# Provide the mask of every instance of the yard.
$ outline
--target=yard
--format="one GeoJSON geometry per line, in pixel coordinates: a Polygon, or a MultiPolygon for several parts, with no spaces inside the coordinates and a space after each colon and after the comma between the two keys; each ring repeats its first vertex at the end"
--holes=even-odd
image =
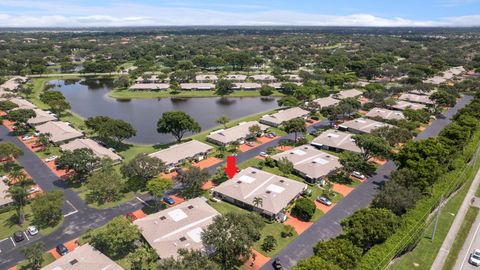
{"type": "MultiPolygon", "coordinates": [[[[29,205],[24,208],[25,216],[25,222],[22,226],[16,225],[16,217],[17,215],[14,209],[4,212],[0,212],[0,225],[2,229],[0,231],[0,239],[3,239],[12,236],[13,233],[17,231],[25,231],[28,226],[32,225],[33,215],[31,209],[29,205]]],[[[60,227],[63,222],[63,220],[56,226],[43,229],[39,230],[42,235],[47,235],[51,233],[55,230],[60,227]]]]}
{"type": "MultiPolygon", "coordinates": [[[[111,97],[117,99],[148,99],[157,98],[180,97],[220,97],[212,90],[203,90],[181,91],[175,93],[171,91],[131,91],[127,89],[116,89],[107,94],[111,97]]],[[[224,97],[261,97],[259,91],[239,90],[232,93],[224,97]]],[[[276,91],[271,95],[277,97],[282,96],[281,92],[276,91]]]]}

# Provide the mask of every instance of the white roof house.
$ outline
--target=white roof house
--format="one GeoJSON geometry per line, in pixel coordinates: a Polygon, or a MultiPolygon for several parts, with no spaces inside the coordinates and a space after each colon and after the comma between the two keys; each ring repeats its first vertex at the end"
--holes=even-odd
{"type": "Polygon", "coordinates": [[[328,97],[321,98],[311,101],[315,103],[316,103],[322,108],[333,106],[335,106],[339,104],[340,102],[341,101],[330,96],[328,97]]]}
{"type": "Polygon", "coordinates": [[[35,129],[41,133],[45,134],[49,133],[51,136],[50,140],[55,143],[59,143],[71,140],[78,138],[83,137],[83,133],[77,130],[72,127],[67,123],[59,121],[52,121],[36,126],[35,129]]]}
{"type": "Polygon", "coordinates": [[[406,101],[400,100],[399,100],[395,103],[397,104],[392,105],[391,108],[399,110],[403,110],[402,111],[408,108],[415,110],[425,109],[426,107],[426,105],[418,103],[414,103],[406,101]]]}
{"type": "Polygon", "coordinates": [[[304,118],[308,116],[309,112],[305,110],[298,107],[293,107],[295,108],[285,109],[287,110],[282,110],[276,113],[268,115],[264,115],[260,120],[260,122],[267,125],[274,126],[274,127],[282,125],[285,121],[288,121],[297,118],[304,118]]]}
{"type": "Polygon", "coordinates": [[[408,93],[404,93],[397,99],[402,100],[416,103],[420,103],[429,105],[433,105],[435,103],[428,97],[430,96],[423,95],[419,95],[408,93]]]}
{"type": "Polygon", "coordinates": [[[215,131],[211,133],[207,136],[207,140],[213,143],[220,145],[226,145],[235,141],[247,138],[250,134],[249,128],[252,126],[257,125],[264,131],[269,127],[256,121],[251,121],[249,122],[245,122],[241,123],[234,127],[226,129],[222,129],[215,131]]]}
{"type": "Polygon", "coordinates": [[[146,90],[144,91],[167,90],[170,86],[170,84],[168,83],[136,83],[129,87],[129,90],[135,91],[139,91],[146,90]]]}
{"type": "Polygon", "coordinates": [[[149,156],[158,158],[167,164],[167,165],[172,164],[176,164],[183,160],[190,158],[193,158],[198,155],[207,153],[214,148],[207,144],[200,142],[196,140],[192,140],[187,142],[173,145],[168,148],[149,154],[149,156]]]}
{"type": "Polygon", "coordinates": [[[363,94],[363,92],[359,90],[355,89],[351,89],[349,90],[344,90],[339,92],[339,93],[332,95],[334,98],[341,99],[352,98],[357,97],[363,94]]]}
{"type": "Polygon", "coordinates": [[[365,118],[358,118],[353,120],[342,123],[339,127],[339,129],[344,129],[354,133],[370,133],[375,129],[382,127],[393,127],[392,125],[376,121],[371,119],[365,118]]]}
{"type": "Polygon", "coordinates": [[[37,109],[33,109],[33,110],[36,114],[36,116],[35,117],[28,120],[27,123],[31,125],[37,125],[45,123],[50,121],[54,121],[57,120],[57,117],[52,114],[43,110],[37,109]]]}
{"type": "Polygon", "coordinates": [[[111,259],[90,245],[86,244],[76,248],[72,251],[59,258],[45,267],[41,268],[43,270],[110,270],[123,270],[123,268],[111,259]]]}
{"type": "MultiPolygon", "coordinates": [[[[284,84],[286,83],[282,82],[272,82],[274,83],[269,83],[268,86],[270,86],[278,90],[278,89],[282,89],[284,88],[284,84]]],[[[298,86],[300,86],[303,84],[300,82],[289,82],[292,83],[298,86]]]]}
{"type": "Polygon", "coordinates": [[[0,208],[4,207],[4,206],[8,205],[13,202],[13,199],[9,196],[8,189],[9,188],[7,184],[0,180],[0,208]]]}
{"type": "MultiPolygon", "coordinates": [[[[17,108],[20,109],[33,109],[37,108],[35,105],[28,101],[24,99],[15,97],[13,98],[9,98],[10,101],[18,106],[17,108]]],[[[8,100],[2,98],[1,100],[8,100]]]]}
{"type": "Polygon", "coordinates": [[[361,149],[356,145],[354,139],[352,138],[353,134],[347,132],[343,132],[335,129],[330,129],[323,132],[311,142],[312,145],[324,148],[324,149],[336,151],[349,151],[357,153],[362,153],[361,149]]]}
{"type": "Polygon", "coordinates": [[[456,66],[458,67],[453,67],[445,71],[442,75],[438,75],[423,81],[426,83],[436,84],[437,85],[443,83],[447,81],[455,78],[455,77],[460,75],[466,72],[465,68],[462,66],[456,66]]]}
{"type": "Polygon", "coordinates": [[[1,85],[0,86],[0,90],[7,91],[13,91],[17,89],[20,85],[24,83],[28,80],[27,77],[17,76],[8,80],[1,85]]]}
{"type": "Polygon", "coordinates": [[[254,90],[256,90],[261,88],[261,85],[258,83],[240,82],[236,82],[238,83],[234,83],[233,89],[254,90]]]}
{"type": "Polygon", "coordinates": [[[404,115],[401,111],[391,110],[383,108],[372,108],[366,115],[366,117],[375,118],[379,117],[380,118],[387,120],[400,120],[405,119],[404,115]]]}
{"type": "Polygon", "coordinates": [[[265,74],[258,74],[256,75],[251,75],[250,78],[251,78],[255,81],[260,82],[272,82],[276,81],[275,77],[273,75],[265,74]]]}
{"type": "Polygon", "coordinates": [[[101,158],[109,158],[113,161],[118,161],[122,159],[122,157],[117,154],[113,151],[101,145],[93,140],[89,139],[76,139],[72,141],[62,145],[59,147],[64,151],[73,151],[76,149],[83,149],[81,148],[91,149],[95,155],[101,158]]]}
{"type": "Polygon", "coordinates": [[[299,75],[295,74],[286,74],[288,75],[284,75],[284,76],[288,81],[299,82],[303,81],[303,80],[299,75]]]}
{"type": "Polygon", "coordinates": [[[182,90],[211,90],[215,89],[215,84],[209,83],[181,83],[180,86],[182,90]]]}
{"type": "Polygon", "coordinates": [[[203,83],[215,83],[218,79],[219,78],[215,75],[207,74],[199,74],[201,75],[196,75],[195,80],[196,82],[203,83]]]}
{"type": "Polygon", "coordinates": [[[236,74],[229,74],[225,76],[224,75],[224,79],[234,81],[240,82],[241,81],[245,81],[247,77],[246,75],[236,74]]]}
{"type": "Polygon", "coordinates": [[[271,156],[274,160],[279,161],[285,158],[293,163],[295,171],[303,177],[310,181],[315,181],[342,167],[339,161],[339,158],[331,154],[322,151],[310,145],[303,145],[293,149],[271,156]]]}
{"type": "Polygon", "coordinates": [[[177,250],[182,249],[205,250],[201,237],[202,233],[219,213],[207,203],[205,198],[201,197],[197,197],[186,201],[177,205],[134,221],[134,222],[141,230],[144,238],[156,252],[160,258],[177,257],[177,250]]]}
{"type": "Polygon", "coordinates": [[[213,195],[219,197],[224,200],[248,209],[257,211],[264,215],[273,219],[280,213],[307,188],[307,185],[304,183],[263,171],[252,167],[248,167],[238,173],[231,179],[224,182],[218,186],[212,189],[213,195]],[[261,198],[263,203],[256,206],[253,202],[257,198],[261,198]]]}

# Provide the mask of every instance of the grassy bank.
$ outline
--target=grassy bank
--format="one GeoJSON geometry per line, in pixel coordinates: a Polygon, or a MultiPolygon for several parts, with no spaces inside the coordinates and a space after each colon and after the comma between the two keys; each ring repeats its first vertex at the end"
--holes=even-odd
{"type": "Polygon", "coordinates": [[[457,234],[453,244],[450,250],[447,258],[442,269],[445,270],[452,270],[458,258],[459,253],[464,243],[477,216],[479,212],[479,209],[475,207],[469,207],[469,208],[463,221],[460,229],[457,234]]]}
{"type": "MultiPolygon", "coordinates": [[[[109,92],[108,96],[117,99],[147,99],[158,98],[181,97],[219,97],[221,97],[211,90],[203,90],[181,91],[175,93],[171,91],[130,91],[127,89],[116,89],[109,92]]],[[[261,97],[259,91],[255,90],[238,90],[224,97],[261,97]]],[[[271,95],[277,97],[282,96],[281,92],[276,91],[271,95]]]]}

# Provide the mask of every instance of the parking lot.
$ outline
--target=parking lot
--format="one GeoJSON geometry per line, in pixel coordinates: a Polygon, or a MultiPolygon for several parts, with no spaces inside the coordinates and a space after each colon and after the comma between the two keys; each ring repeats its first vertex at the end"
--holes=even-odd
{"type": "Polygon", "coordinates": [[[13,238],[13,236],[0,240],[0,254],[4,252],[4,251],[8,251],[18,247],[26,246],[37,239],[41,237],[41,233],[37,233],[37,234],[33,236],[28,233],[27,231],[23,231],[24,238],[22,241],[16,242],[13,238]]]}

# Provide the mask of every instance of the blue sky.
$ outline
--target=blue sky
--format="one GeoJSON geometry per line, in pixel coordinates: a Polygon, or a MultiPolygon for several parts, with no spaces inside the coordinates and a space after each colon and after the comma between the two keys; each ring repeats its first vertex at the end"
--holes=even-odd
{"type": "Polygon", "coordinates": [[[175,1],[161,0],[86,0],[82,1],[66,0],[62,1],[54,0],[0,0],[0,26],[23,27],[42,26],[62,26],[66,27],[87,26],[125,26],[158,25],[304,25],[365,26],[480,26],[480,0],[316,0],[266,0],[262,1],[246,0],[229,1],[209,0],[179,0],[175,1]]]}

